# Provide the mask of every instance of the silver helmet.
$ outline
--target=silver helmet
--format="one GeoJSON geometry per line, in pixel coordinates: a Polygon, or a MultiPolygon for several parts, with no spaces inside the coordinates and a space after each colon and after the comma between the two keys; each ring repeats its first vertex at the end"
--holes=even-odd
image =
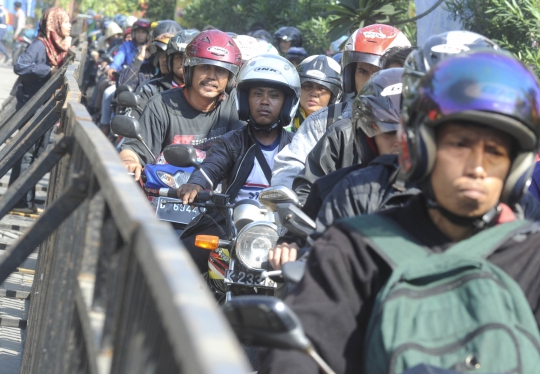
{"type": "Polygon", "coordinates": [[[287,126],[295,115],[299,104],[300,96],[300,79],[295,67],[287,60],[281,56],[269,54],[264,54],[255,57],[248,61],[240,70],[237,77],[237,98],[236,103],[240,120],[246,120],[250,119],[248,97],[250,88],[258,86],[263,87],[272,87],[283,91],[285,95],[285,100],[282,107],[279,119],[272,127],[273,129],[278,125],[287,126]]]}

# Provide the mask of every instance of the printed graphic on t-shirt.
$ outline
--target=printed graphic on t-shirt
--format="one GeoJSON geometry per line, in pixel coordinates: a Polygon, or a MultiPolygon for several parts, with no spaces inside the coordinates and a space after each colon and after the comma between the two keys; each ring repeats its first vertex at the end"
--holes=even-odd
{"type": "MultiPolygon", "coordinates": [[[[270,181],[267,180],[257,158],[255,158],[253,167],[244,185],[240,190],[236,199],[238,201],[247,199],[252,200],[258,200],[260,191],[266,188],[270,187],[270,181]]],[[[278,152],[279,138],[269,146],[260,145],[263,154],[271,170],[274,162],[274,158],[278,152]]]]}

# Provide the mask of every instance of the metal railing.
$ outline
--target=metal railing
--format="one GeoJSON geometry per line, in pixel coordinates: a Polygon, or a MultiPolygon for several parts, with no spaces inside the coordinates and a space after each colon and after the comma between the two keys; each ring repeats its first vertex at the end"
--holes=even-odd
{"type": "Polygon", "coordinates": [[[80,104],[81,94],[79,87],[86,52],[84,46],[71,53],[71,60],[18,112],[0,126],[0,144],[9,139],[8,145],[0,151],[0,177],[4,175],[25,152],[59,120],[54,142],[7,191],[0,201],[0,217],[4,216],[31,187],[50,170],[50,180],[45,211],[30,229],[12,246],[7,249],[0,263],[0,282],[5,280],[35,249],[40,248],[31,296],[27,336],[21,373],[88,373],[92,374],[123,373],[246,373],[250,371],[241,349],[207,289],[205,283],[168,224],[156,220],[143,192],[126,172],[114,147],[93,123],[85,107],[80,104]]]}

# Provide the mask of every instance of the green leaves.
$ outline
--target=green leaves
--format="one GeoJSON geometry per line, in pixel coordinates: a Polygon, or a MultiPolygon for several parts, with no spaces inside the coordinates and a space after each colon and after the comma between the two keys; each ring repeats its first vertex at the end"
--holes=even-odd
{"type": "Polygon", "coordinates": [[[324,16],[336,16],[330,23],[331,29],[329,36],[333,41],[343,35],[349,34],[352,31],[363,26],[376,23],[382,23],[391,24],[397,20],[400,15],[404,15],[406,12],[404,7],[399,8],[395,5],[405,2],[402,0],[393,1],[383,0],[359,0],[357,1],[348,0],[338,1],[334,4],[317,4],[316,6],[323,8],[325,11],[324,16]]]}
{"type": "Polygon", "coordinates": [[[540,51],[539,47],[540,29],[540,12],[538,0],[448,0],[446,4],[449,11],[456,15],[456,19],[461,21],[465,29],[479,33],[494,40],[504,48],[515,54],[521,60],[534,68],[537,72],[540,72],[540,51]]]}

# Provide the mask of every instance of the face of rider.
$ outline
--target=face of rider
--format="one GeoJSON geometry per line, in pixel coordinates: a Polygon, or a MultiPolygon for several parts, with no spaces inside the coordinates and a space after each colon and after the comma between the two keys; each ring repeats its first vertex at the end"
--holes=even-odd
{"type": "Polygon", "coordinates": [[[145,29],[139,28],[134,31],[134,38],[137,45],[141,45],[147,42],[148,31],[145,29]]]}
{"type": "Polygon", "coordinates": [[[166,54],[165,51],[161,50],[160,50],[157,52],[158,54],[159,68],[162,74],[166,74],[170,71],[168,71],[166,54]]]}
{"type": "Polygon", "coordinates": [[[174,75],[178,77],[179,78],[183,79],[184,75],[183,70],[184,58],[184,54],[182,53],[175,53],[173,56],[173,60],[172,64],[173,70],[174,75]]]}
{"type": "Polygon", "coordinates": [[[362,89],[367,81],[368,81],[372,74],[380,70],[380,68],[374,65],[368,63],[362,62],[357,62],[355,73],[355,86],[357,94],[362,89]]]}
{"type": "Polygon", "coordinates": [[[508,136],[497,130],[488,128],[468,125],[457,122],[448,122],[440,127],[437,136],[437,149],[435,165],[430,177],[432,187],[437,203],[449,211],[459,216],[466,217],[475,217],[482,216],[498,203],[511,163],[511,141],[508,136]]]}
{"type": "Polygon", "coordinates": [[[251,116],[257,124],[263,126],[272,124],[277,121],[283,104],[285,99],[284,93],[280,90],[274,88],[264,87],[252,87],[249,91],[249,108],[251,116]]]}
{"type": "Polygon", "coordinates": [[[291,48],[292,42],[293,41],[280,40],[279,46],[281,51],[283,54],[287,53],[287,51],[291,48]]]}
{"type": "Polygon", "coordinates": [[[222,93],[224,92],[229,78],[229,72],[227,69],[213,65],[201,64],[203,65],[196,65],[193,70],[192,86],[197,94],[207,99],[214,99],[222,93]]]}
{"type": "Polygon", "coordinates": [[[328,106],[331,98],[331,91],[324,86],[310,81],[302,82],[301,88],[300,105],[304,112],[308,115],[324,107],[328,106]]]}
{"type": "Polygon", "coordinates": [[[387,154],[399,154],[399,147],[397,135],[397,131],[391,131],[393,132],[388,132],[375,135],[373,138],[376,144],[378,151],[380,155],[387,154]]]}

